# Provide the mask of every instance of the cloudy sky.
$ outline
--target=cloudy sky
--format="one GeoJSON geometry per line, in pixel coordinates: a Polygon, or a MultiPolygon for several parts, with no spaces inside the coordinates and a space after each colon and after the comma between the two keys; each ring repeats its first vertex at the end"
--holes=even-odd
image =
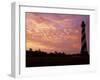
{"type": "Polygon", "coordinates": [[[89,16],[87,15],[81,15],[67,14],[63,14],[47,13],[38,13],[30,12],[26,12],[26,16],[25,14],[26,20],[25,18],[26,22],[26,49],[33,48],[31,49],[36,50],[40,49],[40,50],[48,52],[48,53],[51,52],[57,51],[58,52],[65,52],[66,54],[79,53],[81,48],[81,26],[80,26],[82,21],[84,20],[86,24],[86,32],[87,44],[88,42],[87,46],[89,50],[89,21],[89,16]]]}

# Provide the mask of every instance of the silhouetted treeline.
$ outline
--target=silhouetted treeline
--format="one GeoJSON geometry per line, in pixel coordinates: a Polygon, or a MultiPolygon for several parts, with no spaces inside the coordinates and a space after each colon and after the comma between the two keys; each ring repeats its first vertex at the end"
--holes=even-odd
{"type": "Polygon", "coordinates": [[[75,56],[80,55],[79,53],[73,54],[66,54],[63,52],[56,52],[58,51],[48,53],[40,50],[41,49],[33,51],[31,48],[28,50],[26,50],[26,56],[31,56],[29,57],[36,56],[73,56],[77,55],[75,56]]]}
{"type": "Polygon", "coordinates": [[[67,56],[64,52],[57,52],[57,51],[49,53],[39,50],[41,49],[33,51],[31,48],[30,49],[26,51],[26,67],[30,67],[41,66],[48,66],[63,65],[70,65],[85,64],[89,64],[89,55],[84,55],[79,53],[73,54],[68,54],[67,52],[67,56]]]}

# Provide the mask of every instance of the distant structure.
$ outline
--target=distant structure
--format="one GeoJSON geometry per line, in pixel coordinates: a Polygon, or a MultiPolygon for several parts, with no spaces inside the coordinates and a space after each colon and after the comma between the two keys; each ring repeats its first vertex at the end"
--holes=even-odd
{"type": "Polygon", "coordinates": [[[82,36],[81,39],[81,49],[80,53],[83,55],[87,55],[88,54],[87,47],[86,38],[85,29],[86,25],[84,21],[82,21],[81,28],[82,28],[81,35],[82,36]]]}
{"type": "Polygon", "coordinates": [[[32,53],[32,48],[29,48],[29,52],[32,53]]]}

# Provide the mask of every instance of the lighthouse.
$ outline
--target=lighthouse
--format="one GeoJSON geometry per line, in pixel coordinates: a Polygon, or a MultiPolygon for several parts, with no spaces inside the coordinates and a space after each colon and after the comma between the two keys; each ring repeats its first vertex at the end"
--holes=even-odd
{"type": "Polygon", "coordinates": [[[86,25],[84,21],[82,21],[81,26],[81,49],[80,53],[83,55],[88,55],[87,46],[86,40],[86,36],[85,29],[86,25]]]}

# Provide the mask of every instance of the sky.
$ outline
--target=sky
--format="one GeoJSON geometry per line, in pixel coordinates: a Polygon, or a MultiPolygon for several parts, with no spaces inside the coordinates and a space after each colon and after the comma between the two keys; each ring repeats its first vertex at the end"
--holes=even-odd
{"type": "Polygon", "coordinates": [[[26,12],[25,14],[25,18],[26,34],[26,49],[32,48],[32,50],[39,50],[48,52],[48,53],[56,51],[59,52],[63,52],[67,54],[73,54],[80,53],[81,45],[81,22],[84,21],[86,25],[86,33],[87,47],[89,50],[89,15],[70,14],[66,14],[50,13],[42,13],[30,12],[26,12]]]}

